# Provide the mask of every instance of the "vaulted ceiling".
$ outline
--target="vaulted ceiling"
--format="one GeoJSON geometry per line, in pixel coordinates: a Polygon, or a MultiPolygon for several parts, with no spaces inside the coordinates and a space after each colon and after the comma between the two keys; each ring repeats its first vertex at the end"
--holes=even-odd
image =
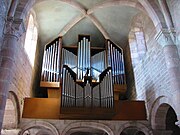
{"type": "MultiPolygon", "coordinates": [[[[100,46],[104,45],[104,40],[109,38],[114,42],[120,46],[124,47],[127,43],[128,34],[129,32],[132,19],[137,13],[142,12],[138,9],[128,5],[126,0],[67,0],[37,0],[37,1],[33,8],[36,14],[36,18],[39,28],[39,37],[42,44],[45,44],[50,41],[59,36],[63,36],[63,41],[64,45],[73,45],[77,43],[78,34],[82,34],[91,35],[92,45],[96,46],[100,46]]],[[[139,0],[132,0],[131,4],[139,4],[137,1],[139,0]]]]}

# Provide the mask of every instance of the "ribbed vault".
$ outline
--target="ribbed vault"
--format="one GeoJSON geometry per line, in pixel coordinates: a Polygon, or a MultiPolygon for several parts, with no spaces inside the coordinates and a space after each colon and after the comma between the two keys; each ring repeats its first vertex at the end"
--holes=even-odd
{"type": "MultiPolygon", "coordinates": [[[[131,22],[132,17],[138,13],[144,10],[142,6],[136,1],[131,1],[129,2],[121,0],[122,1],[108,1],[102,0],[94,1],[76,0],[72,1],[68,0],[42,0],[36,2],[33,7],[37,17],[37,21],[39,25],[39,35],[41,43],[45,44],[53,39],[59,35],[60,36],[68,35],[68,37],[77,37],[77,33],[80,34],[87,34],[83,33],[88,30],[91,32],[87,33],[93,35],[93,39],[95,45],[103,45],[100,40],[96,39],[102,39],[102,34],[105,39],[110,39],[119,45],[123,47],[127,44],[127,39],[131,22]],[[86,25],[88,20],[89,22],[88,24],[94,24],[92,25],[86,25]],[[85,31],[82,30],[85,26],[86,27],[85,31]],[[92,26],[96,27],[96,29],[91,27],[92,26]],[[72,32],[72,29],[76,31],[72,32]],[[81,27],[78,25],[81,24],[81,27]]],[[[72,39],[65,38],[64,41],[66,43],[72,39]]]]}

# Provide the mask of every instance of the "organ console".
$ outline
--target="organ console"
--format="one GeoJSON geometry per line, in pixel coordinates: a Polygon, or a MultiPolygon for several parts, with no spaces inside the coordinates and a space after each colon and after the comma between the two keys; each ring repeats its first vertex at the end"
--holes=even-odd
{"type": "Polygon", "coordinates": [[[41,78],[41,82],[60,82],[62,87],[61,92],[61,109],[66,108],[101,108],[114,109],[114,85],[126,85],[125,77],[125,73],[123,55],[123,50],[116,45],[108,39],[104,48],[98,49],[94,55],[93,51],[93,47],[91,47],[90,35],[79,35],[77,45],[72,47],[64,46],[62,44],[62,36],[56,39],[50,43],[45,46],[43,60],[41,78]]]}

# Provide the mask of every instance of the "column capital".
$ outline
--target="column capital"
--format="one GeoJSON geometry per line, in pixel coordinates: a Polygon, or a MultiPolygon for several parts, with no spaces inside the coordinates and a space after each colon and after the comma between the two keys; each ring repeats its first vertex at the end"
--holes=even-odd
{"type": "Polygon", "coordinates": [[[25,31],[24,23],[22,19],[15,19],[12,17],[8,17],[6,21],[4,32],[5,37],[6,36],[11,36],[9,35],[14,36],[17,38],[19,38],[22,34],[22,33],[26,32],[25,31]]]}
{"type": "Polygon", "coordinates": [[[175,122],[175,126],[176,124],[180,129],[180,121],[176,121],[178,122],[175,122]]]}
{"type": "Polygon", "coordinates": [[[168,45],[175,45],[176,43],[176,34],[174,30],[175,29],[168,30],[170,29],[160,29],[162,30],[158,32],[155,36],[155,38],[159,44],[163,47],[167,46],[168,45]]]}

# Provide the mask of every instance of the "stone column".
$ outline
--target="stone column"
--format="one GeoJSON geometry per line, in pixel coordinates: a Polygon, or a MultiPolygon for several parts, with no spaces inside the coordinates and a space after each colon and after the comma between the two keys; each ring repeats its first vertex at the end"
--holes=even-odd
{"type": "Polygon", "coordinates": [[[8,18],[6,22],[5,31],[2,47],[0,53],[0,132],[2,128],[2,127],[4,112],[5,110],[6,100],[8,96],[8,92],[10,87],[10,84],[13,78],[13,74],[12,72],[14,67],[15,57],[15,56],[17,52],[17,47],[18,38],[20,37],[20,33],[24,31],[22,21],[21,19],[17,20],[15,20],[11,17],[9,18],[8,18]]]}
{"type": "Polygon", "coordinates": [[[166,29],[164,30],[162,30],[156,37],[156,38],[158,42],[163,48],[163,50],[165,58],[167,69],[169,73],[169,79],[171,83],[171,86],[170,93],[174,94],[173,95],[173,97],[170,97],[173,102],[175,106],[175,111],[179,121],[180,119],[180,58],[178,52],[177,45],[176,47],[175,40],[176,42],[175,36],[171,36],[176,34],[166,29]]]}

